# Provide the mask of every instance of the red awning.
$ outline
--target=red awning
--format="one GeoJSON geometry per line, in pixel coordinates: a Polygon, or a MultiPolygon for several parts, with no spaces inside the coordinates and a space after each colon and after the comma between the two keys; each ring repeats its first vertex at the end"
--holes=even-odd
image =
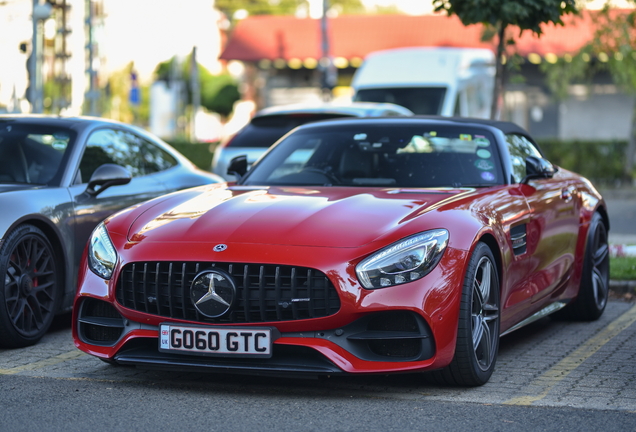
{"type": "MultiPolygon", "coordinates": [[[[363,58],[370,52],[393,48],[421,46],[476,47],[495,49],[493,42],[481,42],[482,24],[464,26],[458,18],[441,15],[410,16],[406,15],[344,15],[329,20],[331,56],[348,59],[363,58]]],[[[244,19],[236,25],[220,58],[226,60],[257,61],[264,60],[321,58],[320,20],[287,16],[255,16],[244,19]]],[[[584,11],[581,16],[564,17],[565,26],[547,25],[543,27],[544,33],[540,39],[527,30],[517,41],[517,52],[524,56],[534,53],[541,55],[574,53],[593,38],[594,26],[589,12],[584,11]]]]}

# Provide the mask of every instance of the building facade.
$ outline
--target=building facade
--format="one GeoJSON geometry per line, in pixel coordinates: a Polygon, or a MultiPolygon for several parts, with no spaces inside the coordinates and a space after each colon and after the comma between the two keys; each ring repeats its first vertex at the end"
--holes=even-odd
{"type": "MultiPolygon", "coordinates": [[[[514,80],[507,80],[502,117],[522,125],[537,137],[581,140],[628,139],[635,97],[621,93],[608,76],[600,75],[595,78],[593,85],[572,85],[567,99],[559,100],[549,90],[540,67],[540,63],[554,63],[558,58],[575,53],[592,39],[594,32],[593,12],[584,11],[580,16],[566,17],[564,26],[544,26],[541,39],[528,32],[518,38],[514,50],[523,60],[514,80]]],[[[240,62],[243,66],[242,80],[245,97],[254,101],[258,108],[288,103],[322,100],[323,95],[320,89],[324,71],[320,63],[326,63],[321,47],[320,19],[273,16],[257,16],[244,19],[234,27],[220,59],[230,62],[240,62]]],[[[375,51],[413,46],[487,48],[495,50],[494,42],[482,42],[483,27],[479,25],[464,26],[457,17],[438,15],[411,16],[405,15],[380,15],[348,16],[344,15],[329,20],[329,63],[338,71],[333,97],[346,99],[351,93],[349,86],[354,73],[368,54],[375,51]]]]}

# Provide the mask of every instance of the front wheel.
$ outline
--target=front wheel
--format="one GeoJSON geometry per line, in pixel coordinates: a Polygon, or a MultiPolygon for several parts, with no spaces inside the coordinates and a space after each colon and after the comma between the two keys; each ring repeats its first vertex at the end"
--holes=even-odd
{"type": "Polygon", "coordinates": [[[498,354],[500,321],[499,302],[500,297],[498,273],[494,257],[489,247],[483,243],[478,243],[470,259],[464,281],[460,306],[455,356],[449,366],[439,372],[433,372],[434,381],[447,385],[476,386],[486,384],[493,372],[498,354]]]}
{"type": "Polygon", "coordinates": [[[0,346],[8,348],[22,347],[34,344],[42,338],[51,324],[60,300],[59,283],[59,274],[53,248],[43,232],[33,225],[24,224],[11,231],[0,248],[0,346]]]}

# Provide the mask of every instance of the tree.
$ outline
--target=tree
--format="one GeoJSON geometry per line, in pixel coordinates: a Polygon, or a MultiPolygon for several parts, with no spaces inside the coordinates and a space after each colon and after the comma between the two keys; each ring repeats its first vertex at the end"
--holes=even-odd
{"type": "MultiPolygon", "coordinates": [[[[598,58],[604,60],[600,62],[601,67],[608,70],[616,84],[628,94],[636,95],[636,10],[628,13],[615,13],[608,2],[599,14],[596,21],[597,27],[596,33],[590,45],[592,53],[598,58]]],[[[626,151],[624,167],[624,180],[632,180],[633,176],[634,157],[636,152],[636,106],[633,107],[630,134],[626,151]]]]}
{"type": "MultiPolygon", "coordinates": [[[[201,105],[208,110],[219,114],[223,117],[228,117],[232,112],[234,103],[240,99],[240,94],[238,90],[238,85],[233,77],[227,74],[213,75],[205,68],[197,63],[198,68],[199,86],[201,94],[201,105]]],[[[189,56],[186,60],[179,64],[177,59],[173,57],[171,60],[159,64],[155,70],[156,79],[169,82],[174,79],[185,82],[188,90],[188,102],[192,103],[192,96],[189,91],[192,87],[189,83],[191,75],[190,72],[191,62],[189,56]]]]}
{"type": "MultiPolygon", "coordinates": [[[[558,99],[563,99],[569,95],[567,91],[570,85],[577,82],[590,83],[594,75],[603,72],[608,72],[614,82],[625,94],[636,95],[636,9],[628,12],[613,9],[608,1],[603,9],[595,13],[594,21],[596,25],[594,35],[588,44],[572,55],[561,58],[554,64],[542,64],[542,70],[546,75],[546,83],[558,99]]],[[[634,158],[636,154],[636,104],[632,112],[630,136],[628,142],[624,159],[623,174],[624,181],[629,181],[633,179],[634,158]]]]}
{"type": "Polygon", "coordinates": [[[561,18],[563,15],[577,13],[576,0],[438,0],[432,0],[436,12],[445,11],[449,16],[457,15],[464,25],[481,23],[494,29],[498,37],[496,53],[496,72],[493,99],[491,110],[491,118],[498,118],[500,98],[503,93],[504,69],[503,59],[506,53],[506,45],[514,44],[514,39],[506,37],[507,31],[512,27],[519,31],[519,36],[524,30],[529,30],[540,37],[542,33],[541,24],[551,23],[563,25],[561,18]]]}

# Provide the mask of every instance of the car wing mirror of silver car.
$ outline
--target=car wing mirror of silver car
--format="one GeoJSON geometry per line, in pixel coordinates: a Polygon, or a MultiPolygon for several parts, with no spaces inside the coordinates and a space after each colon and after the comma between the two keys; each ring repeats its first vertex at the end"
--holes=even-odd
{"type": "Polygon", "coordinates": [[[121,166],[114,164],[103,164],[96,169],[92,175],[87,186],[86,193],[91,196],[95,196],[112,186],[128,184],[131,180],[132,176],[129,170],[121,166]]]}

